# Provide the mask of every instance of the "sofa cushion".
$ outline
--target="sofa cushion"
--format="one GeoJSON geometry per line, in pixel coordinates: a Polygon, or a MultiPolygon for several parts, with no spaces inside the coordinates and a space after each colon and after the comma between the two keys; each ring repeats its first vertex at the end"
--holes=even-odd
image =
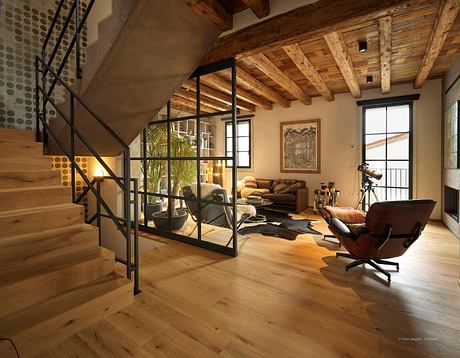
{"type": "MultiPolygon", "coordinates": [[[[304,187],[305,185],[305,184],[299,181],[297,182],[292,184],[288,186],[279,193],[293,193],[297,192],[297,190],[304,187]]],[[[280,184],[278,185],[283,185],[281,184],[280,184]]]]}
{"type": "Polygon", "coordinates": [[[270,190],[270,189],[272,185],[272,180],[268,179],[257,179],[257,187],[262,189],[266,189],[270,190]]]}
{"type": "Polygon", "coordinates": [[[266,193],[262,195],[263,198],[277,203],[287,203],[295,205],[296,199],[296,198],[295,194],[289,193],[282,194],[278,193],[266,193]]]}
{"type": "Polygon", "coordinates": [[[284,190],[288,188],[288,186],[284,183],[280,183],[278,184],[274,186],[273,185],[272,191],[275,193],[280,193],[284,191],[284,190]]]}
{"type": "Polygon", "coordinates": [[[302,183],[301,185],[305,186],[306,185],[305,181],[301,180],[293,179],[276,179],[275,181],[274,179],[271,188],[272,192],[275,186],[282,183],[288,186],[289,186],[296,183],[302,183]]]}

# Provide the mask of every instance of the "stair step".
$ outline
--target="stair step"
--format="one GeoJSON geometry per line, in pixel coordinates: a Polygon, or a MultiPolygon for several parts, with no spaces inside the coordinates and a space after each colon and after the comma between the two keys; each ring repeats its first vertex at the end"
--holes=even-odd
{"type": "MultiPolygon", "coordinates": [[[[2,318],[2,324],[0,328],[0,337],[9,338],[13,340],[18,350],[20,357],[29,357],[35,355],[81,329],[98,321],[133,302],[133,283],[125,278],[115,274],[112,274],[102,279],[35,304],[17,312],[11,314],[2,318]]],[[[0,345],[0,356],[6,355],[10,348],[10,342],[2,341],[0,345]]]]}
{"type": "Polygon", "coordinates": [[[25,141],[21,141],[13,139],[7,139],[0,137],[0,152],[3,155],[10,155],[35,156],[39,156],[43,154],[43,144],[41,143],[25,141]]]}
{"type": "Polygon", "coordinates": [[[0,139],[14,140],[17,141],[34,142],[35,140],[35,132],[31,130],[24,130],[9,128],[0,128],[0,139]]]}
{"type": "Polygon", "coordinates": [[[47,170],[51,169],[52,163],[52,157],[48,156],[35,156],[37,157],[29,156],[26,157],[22,156],[8,156],[0,155],[0,170],[25,170],[23,169],[32,170],[47,170]]]}
{"type": "Polygon", "coordinates": [[[84,223],[84,206],[73,204],[62,204],[57,205],[27,209],[23,209],[0,212],[0,227],[2,228],[0,232],[0,239],[36,232],[48,230],[71,225],[84,223]]]}
{"type": "Polygon", "coordinates": [[[63,204],[71,202],[71,187],[55,186],[49,186],[47,187],[14,188],[4,189],[0,189],[0,211],[12,210],[45,206],[63,204]]]}
{"type": "Polygon", "coordinates": [[[52,186],[61,185],[61,176],[60,171],[56,170],[0,170],[0,189],[15,188],[35,187],[46,186],[52,186]]]}
{"type": "Polygon", "coordinates": [[[36,265],[66,254],[72,252],[98,246],[98,228],[94,226],[86,224],[78,224],[61,228],[43,231],[43,232],[22,235],[0,240],[0,273],[7,274],[14,271],[15,267],[19,266],[25,270],[32,265],[36,265]]]}
{"type": "Polygon", "coordinates": [[[78,250],[42,263],[25,268],[21,270],[21,266],[16,266],[16,271],[0,277],[0,295],[2,298],[2,303],[0,307],[0,317],[1,317],[24,308],[38,302],[87,284],[102,278],[114,272],[115,256],[114,252],[97,246],[82,250],[78,250]]]}

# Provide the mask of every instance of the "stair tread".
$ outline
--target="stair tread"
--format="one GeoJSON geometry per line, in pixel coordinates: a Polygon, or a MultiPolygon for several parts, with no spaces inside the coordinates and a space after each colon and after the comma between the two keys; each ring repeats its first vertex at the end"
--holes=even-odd
{"type": "Polygon", "coordinates": [[[54,211],[58,209],[68,209],[78,207],[82,206],[81,205],[72,203],[65,203],[67,204],[62,204],[45,206],[30,208],[17,209],[13,210],[6,211],[0,212],[0,218],[4,218],[18,215],[29,214],[40,212],[49,211],[54,211]]]}
{"type": "Polygon", "coordinates": [[[0,337],[11,337],[25,330],[38,325],[63,313],[86,303],[114,290],[122,287],[128,285],[132,286],[132,282],[120,275],[113,273],[105,278],[77,288],[42,301],[3,317],[0,332],[0,337]]]}
{"type": "Polygon", "coordinates": [[[14,188],[0,188],[0,193],[7,192],[16,192],[33,191],[41,190],[56,189],[70,190],[70,187],[65,187],[61,185],[52,185],[50,186],[40,186],[34,187],[14,188]]]}
{"type": "Polygon", "coordinates": [[[11,172],[25,173],[38,172],[56,172],[60,173],[60,171],[56,169],[33,169],[35,170],[24,169],[4,170],[0,169],[0,173],[11,172]]]}
{"type": "Polygon", "coordinates": [[[83,231],[97,230],[97,227],[84,223],[80,223],[82,224],[78,224],[70,225],[65,227],[52,229],[39,232],[24,234],[19,235],[10,237],[6,239],[0,240],[0,248],[2,243],[8,240],[13,240],[18,241],[22,239],[28,238],[32,239],[49,238],[65,234],[71,234],[83,231]]]}
{"type": "Polygon", "coordinates": [[[18,271],[9,273],[0,277],[0,288],[32,277],[42,275],[59,270],[63,268],[77,264],[94,258],[114,255],[113,251],[97,246],[96,247],[73,251],[37,264],[23,267],[18,267],[18,271]]]}

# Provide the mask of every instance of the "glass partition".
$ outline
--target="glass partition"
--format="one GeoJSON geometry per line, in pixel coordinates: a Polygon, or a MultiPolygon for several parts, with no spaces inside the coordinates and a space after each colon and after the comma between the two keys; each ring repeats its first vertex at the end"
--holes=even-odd
{"type": "Polygon", "coordinates": [[[133,165],[139,174],[141,202],[141,230],[182,241],[233,256],[237,256],[237,230],[238,218],[236,202],[236,160],[237,156],[236,95],[236,68],[234,59],[199,68],[143,131],[134,150],[139,156],[132,156],[133,165]],[[216,77],[221,91],[226,94],[217,99],[209,97],[209,93],[214,94],[211,88],[216,85],[216,77]],[[233,126],[228,127],[228,122],[221,121],[222,117],[230,118],[233,126]],[[231,143],[225,143],[230,138],[231,143]],[[229,137],[229,130],[233,132],[229,137]]]}

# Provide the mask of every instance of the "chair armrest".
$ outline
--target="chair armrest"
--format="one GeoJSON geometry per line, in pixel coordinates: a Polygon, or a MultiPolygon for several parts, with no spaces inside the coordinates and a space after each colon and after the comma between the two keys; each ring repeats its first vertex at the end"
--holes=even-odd
{"type": "Polygon", "coordinates": [[[296,196],[296,210],[297,214],[302,212],[308,208],[308,189],[307,187],[303,187],[298,189],[295,194],[296,196]]]}
{"type": "Polygon", "coordinates": [[[334,217],[330,219],[330,225],[343,236],[348,237],[353,237],[353,234],[345,224],[337,218],[334,217]]]}

